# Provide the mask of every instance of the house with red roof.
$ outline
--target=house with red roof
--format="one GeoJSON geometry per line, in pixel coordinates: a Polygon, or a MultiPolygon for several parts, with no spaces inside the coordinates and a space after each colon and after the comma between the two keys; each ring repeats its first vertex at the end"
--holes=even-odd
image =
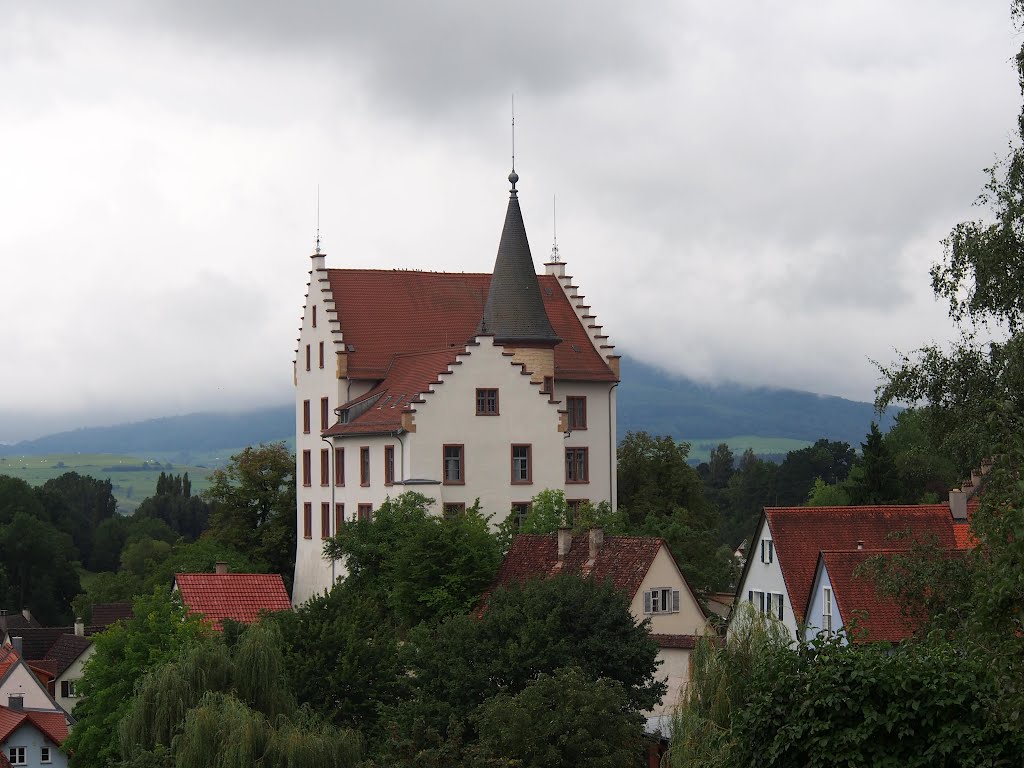
{"type": "Polygon", "coordinates": [[[749,602],[759,612],[781,621],[796,640],[808,620],[808,611],[813,609],[817,630],[831,608],[835,632],[836,602],[835,587],[843,586],[847,623],[856,611],[859,616],[873,609],[880,617],[875,639],[893,635],[897,630],[884,622],[894,622],[892,611],[899,611],[895,606],[882,607],[877,599],[868,599],[869,592],[874,595],[874,585],[852,581],[852,566],[872,553],[909,550],[917,543],[933,543],[946,550],[955,550],[967,537],[967,519],[954,519],[950,504],[830,507],[766,507],[759,519],[738,586],[736,603],[749,602]],[[837,580],[835,585],[825,585],[821,569],[837,580]]]}
{"type": "Polygon", "coordinates": [[[450,273],[402,270],[328,268],[318,244],[313,255],[294,363],[296,406],[297,546],[293,598],[296,605],[329,587],[343,572],[343,564],[324,560],[322,543],[347,521],[370,520],[379,504],[410,489],[434,499],[438,514],[454,514],[479,500],[495,526],[511,514],[525,516],[531,499],[544,488],[562,490],[570,504],[606,501],[615,506],[616,435],[615,388],[619,379],[619,357],[555,246],[542,274],[536,272],[516,187],[519,177],[514,173],[493,269],[488,273],[450,273]]]}
{"type": "Polygon", "coordinates": [[[690,655],[698,638],[705,633],[707,618],[664,540],[660,538],[633,536],[605,536],[601,529],[592,529],[586,534],[572,536],[570,529],[562,529],[555,535],[522,534],[515,536],[488,594],[501,586],[523,583],[530,579],[566,574],[610,582],[630,600],[630,610],[637,621],[650,620],[650,631],[659,648],[657,676],[667,684],[668,690],[660,705],[649,713],[648,724],[652,731],[665,726],[689,677],[690,655]]]}
{"type": "Polygon", "coordinates": [[[172,590],[179,592],[183,603],[190,613],[200,615],[216,631],[223,630],[223,621],[229,619],[245,624],[250,624],[258,620],[261,614],[292,609],[292,604],[280,574],[231,574],[226,563],[217,563],[216,573],[181,573],[175,574],[172,590]]]}
{"type": "Polygon", "coordinates": [[[59,748],[68,735],[68,722],[63,712],[25,710],[0,705],[0,768],[12,766],[28,766],[32,768],[65,768],[68,764],[68,758],[59,748]]]}

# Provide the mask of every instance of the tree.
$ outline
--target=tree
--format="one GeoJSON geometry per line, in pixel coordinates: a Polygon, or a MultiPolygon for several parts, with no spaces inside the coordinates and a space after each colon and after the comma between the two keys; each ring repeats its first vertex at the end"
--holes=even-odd
{"type": "Polygon", "coordinates": [[[698,512],[707,512],[708,508],[704,500],[701,481],[695,470],[687,462],[689,447],[688,443],[678,443],[670,436],[654,437],[643,431],[628,433],[618,447],[618,506],[624,510],[630,526],[642,524],[649,515],[670,515],[675,508],[682,507],[698,512]]]}
{"type": "Polygon", "coordinates": [[[496,573],[501,557],[498,542],[476,504],[460,515],[445,519],[429,512],[433,500],[421,494],[408,492],[383,503],[376,511],[374,520],[346,524],[324,547],[325,555],[334,559],[345,559],[349,574],[345,580],[357,592],[386,606],[393,622],[402,632],[423,621],[433,621],[469,611],[496,573]]]}
{"type": "Polygon", "coordinates": [[[170,596],[168,588],[164,587],[147,596],[138,597],[133,604],[133,617],[119,622],[93,638],[95,650],[86,665],[80,688],[84,697],[74,711],[78,722],[63,747],[72,755],[71,764],[74,768],[103,768],[114,763],[119,757],[118,723],[128,713],[136,684],[145,673],[177,657],[183,650],[196,644],[207,632],[198,619],[187,614],[179,598],[170,596]]]}
{"type": "Polygon", "coordinates": [[[112,483],[108,480],[102,480],[72,472],[68,472],[43,484],[39,490],[39,495],[47,512],[49,521],[57,528],[70,536],[82,562],[90,564],[94,533],[100,524],[116,515],[116,501],[112,493],[112,483]]]}
{"type": "Polygon", "coordinates": [[[869,505],[898,503],[900,494],[896,484],[896,477],[892,460],[882,435],[876,423],[872,422],[870,430],[862,447],[862,461],[851,474],[846,488],[852,503],[856,505],[869,505]]]}
{"type": "Polygon", "coordinates": [[[270,572],[280,573],[289,585],[293,574],[296,543],[295,516],[295,458],[284,442],[247,447],[242,453],[233,456],[225,468],[214,471],[204,498],[211,504],[209,527],[211,535],[241,552],[270,572]]]}

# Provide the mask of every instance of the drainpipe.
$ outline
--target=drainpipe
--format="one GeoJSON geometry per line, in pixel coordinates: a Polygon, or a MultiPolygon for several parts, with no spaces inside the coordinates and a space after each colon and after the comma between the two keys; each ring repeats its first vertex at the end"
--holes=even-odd
{"type": "Polygon", "coordinates": [[[613,422],[612,397],[613,390],[619,386],[619,382],[615,382],[609,389],[608,396],[609,450],[609,501],[613,512],[617,510],[617,501],[615,497],[615,479],[616,467],[615,458],[616,454],[617,438],[613,422]]]}
{"type": "Polygon", "coordinates": [[[405,478],[404,475],[404,442],[401,431],[392,432],[392,436],[398,439],[402,449],[400,453],[400,475],[399,479],[404,483],[405,478]]]}

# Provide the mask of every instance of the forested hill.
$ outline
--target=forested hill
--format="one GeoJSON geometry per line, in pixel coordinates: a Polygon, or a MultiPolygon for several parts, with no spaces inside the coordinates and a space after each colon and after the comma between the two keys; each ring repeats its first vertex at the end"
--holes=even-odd
{"type": "MultiPolygon", "coordinates": [[[[871,404],[789,390],[722,385],[703,386],[680,376],[670,375],[630,358],[622,358],[622,383],[618,391],[618,425],[620,438],[628,431],[644,430],[654,435],[669,435],[689,441],[743,435],[790,438],[811,441],[824,437],[857,445],[864,439],[874,414],[871,404]]],[[[111,426],[77,429],[11,445],[0,445],[0,455],[26,455],[61,453],[110,453],[125,454],[180,451],[204,452],[293,438],[294,434],[294,408],[291,404],[238,412],[197,413],[111,426]]],[[[881,424],[883,431],[889,427],[889,417],[881,424]]]]}
{"type": "Polygon", "coordinates": [[[643,430],[655,435],[669,434],[688,441],[743,435],[790,438],[812,442],[822,437],[847,442],[856,447],[863,441],[872,420],[878,421],[883,433],[890,427],[896,411],[892,408],[880,419],[872,404],[794,390],[724,384],[712,386],[699,384],[682,376],[669,374],[633,359],[623,357],[618,396],[618,423],[620,438],[628,430],[643,430]]]}

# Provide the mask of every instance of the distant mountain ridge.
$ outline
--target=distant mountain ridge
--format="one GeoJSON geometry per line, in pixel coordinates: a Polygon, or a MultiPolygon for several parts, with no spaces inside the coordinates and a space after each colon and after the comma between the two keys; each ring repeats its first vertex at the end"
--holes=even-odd
{"type": "MultiPolygon", "coordinates": [[[[630,358],[622,358],[622,382],[617,393],[618,432],[620,439],[628,431],[644,431],[690,441],[738,435],[791,438],[812,441],[821,437],[848,442],[856,447],[864,438],[873,419],[886,431],[896,411],[892,409],[879,419],[871,404],[792,390],[726,384],[709,386],[667,373],[630,358]]],[[[295,406],[288,404],[236,412],[195,413],[103,427],[81,428],[0,447],[0,455],[36,455],[67,452],[133,454],[180,451],[203,452],[294,438],[295,406]]]]}

